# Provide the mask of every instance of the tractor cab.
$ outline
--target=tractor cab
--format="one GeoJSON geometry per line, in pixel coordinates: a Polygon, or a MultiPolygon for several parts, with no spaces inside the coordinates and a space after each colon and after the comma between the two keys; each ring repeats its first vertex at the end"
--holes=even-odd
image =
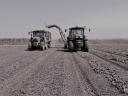
{"type": "Polygon", "coordinates": [[[44,36],[44,32],[42,31],[33,31],[33,37],[43,37],[44,36]]]}
{"type": "Polygon", "coordinates": [[[69,28],[69,38],[74,39],[82,39],[84,35],[84,28],[82,27],[71,27],[73,28],[69,28]]]}
{"type": "Polygon", "coordinates": [[[73,27],[69,28],[69,34],[67,38],[68,49],[71,51],[75,51],[73,50],[77,51],[82,50],[86,52],[88,52],[87,40],[84,32],[85,28],[83,27],[73,27]]]}
{"type": "Polygon", "coordinates": [[[31,35],[32,38],[37,37],[41,38],[44,37],[46,32],[42,30],[35,30],[37,31],[33,31],[28,34],[32,34],[31,35]]]}

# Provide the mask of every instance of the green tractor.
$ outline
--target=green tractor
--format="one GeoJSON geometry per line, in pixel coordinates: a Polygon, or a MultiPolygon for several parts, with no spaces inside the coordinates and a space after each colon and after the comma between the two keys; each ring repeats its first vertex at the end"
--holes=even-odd
{"type": "Polygon", "coordinates": [[[69,28],[69,34],[67,38],[67,46],[70,51],[81,51],[88,52],[89,50],[88,51],[87,39],[85,35],[85,28],[83,27],[73,27],[69,28]]]}
{"type": "Polygon", "coordinates": [[[45,50],[51,47],[51,33],[47,31],[43,30],[38,30],[34,31],[28,33],[32,36],[31,37],[29,40],[28,45],[28,50],[38,49],[45,50]]]}

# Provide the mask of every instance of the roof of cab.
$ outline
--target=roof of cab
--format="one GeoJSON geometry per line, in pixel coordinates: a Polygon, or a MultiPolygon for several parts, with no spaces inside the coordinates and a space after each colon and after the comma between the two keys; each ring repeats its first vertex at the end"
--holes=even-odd
{"type": "Polygon", "coordinates": [[[31,32],[38,32],[47,33],[51,33],[51,32],[44,30],[35,30],[31,32]]]}
{"type": "Polygon", "coordinates": [[[80,27],[76,26],[77,27],[73,27],[69,28],[70,30],[75,29],[84,29],[84,27],[80,27]]]}

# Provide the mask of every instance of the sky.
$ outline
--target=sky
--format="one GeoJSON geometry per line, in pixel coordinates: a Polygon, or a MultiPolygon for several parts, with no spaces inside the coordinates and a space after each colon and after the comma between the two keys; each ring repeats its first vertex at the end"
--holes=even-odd
{"type": "Polygon", "coordinates": [[[0,38],[28,38],[28,32],[35,30],[40,30],[44,29],[52,32],[52,38],[55,39],[61,38],[60,37],[58,30],[54,28],[55,29],[49,29],[45,28],[45,26],[51,24],[55,24],[59,26],[64,30],[64,29],[68,29],[69,27],[80,26],[86,26],[86,27],[91,29],[91,32],[86,31],[86,34],[89,39],[101,39],[118,38],[122,38],[127,39],[128,37],[128,0],[0,0],[0,38]]]}

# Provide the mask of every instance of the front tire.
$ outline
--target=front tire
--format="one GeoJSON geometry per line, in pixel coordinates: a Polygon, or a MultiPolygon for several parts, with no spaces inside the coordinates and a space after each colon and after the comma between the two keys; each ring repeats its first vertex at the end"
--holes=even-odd
{"type": "Polygon", "coordinates": [[[51,48],[51,43],[49,43],[48,46],[48,48],[51,48]]]}
{"type": "Polygon", "coordinates": [[[28,50],[31,51],[32,50],[32,46],[31,42],[28,42],[28,50]]]}

